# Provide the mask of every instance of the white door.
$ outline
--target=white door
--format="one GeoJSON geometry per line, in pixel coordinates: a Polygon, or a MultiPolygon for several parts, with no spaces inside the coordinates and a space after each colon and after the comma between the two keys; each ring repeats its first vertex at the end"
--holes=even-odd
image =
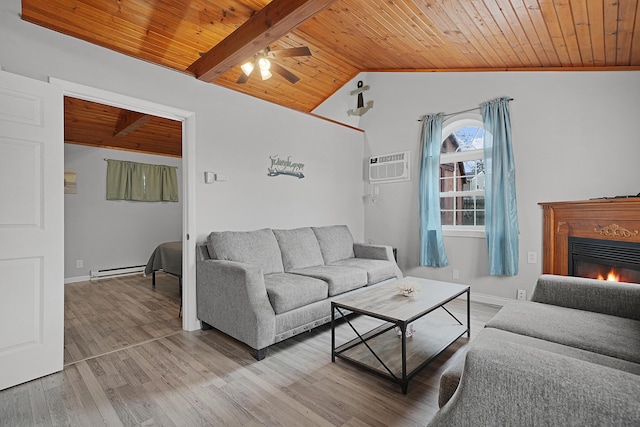
{"type": "Polygon", "coordinates": [[[63,202],[64,175],[63,159],[63,99],[61,89],[51,84],[0,71],[0,390],[59,371],[63,368],[64,287],[63,280],[63,227],[64,223],[63,202]]]}

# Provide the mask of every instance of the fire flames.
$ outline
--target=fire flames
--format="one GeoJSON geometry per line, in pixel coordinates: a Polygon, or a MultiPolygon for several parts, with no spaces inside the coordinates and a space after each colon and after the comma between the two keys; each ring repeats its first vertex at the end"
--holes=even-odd
{"type": "Polygon", "coordinates": [[[612,281],[619,282],[620,280],[620,275],[614,270],[610,270],[605,277],[602,274],[598,274],[597,280],[601,280],[612,281]]]}

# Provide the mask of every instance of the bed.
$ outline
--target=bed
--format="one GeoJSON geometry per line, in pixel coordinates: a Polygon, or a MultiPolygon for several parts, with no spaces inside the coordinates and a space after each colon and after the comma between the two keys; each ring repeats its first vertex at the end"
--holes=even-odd
{"type": "Polygon", "coordinates": [[[155,287],[156,283],[156,271],[161,270],[166,273],[179,278],[180,294],[181,294],[180,311],[182,307],[182,244],[181,240],[176,242],[166,242],[157,246],[151,255],[146,266],[144,273],[145,275],[152,274],[152,286],[155,287]]]}

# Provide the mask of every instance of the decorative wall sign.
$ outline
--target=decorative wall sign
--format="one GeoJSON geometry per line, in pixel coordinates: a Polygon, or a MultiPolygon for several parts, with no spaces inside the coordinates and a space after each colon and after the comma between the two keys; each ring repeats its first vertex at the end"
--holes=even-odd
{"type": "Polygon", "coordinates": [[[285,175],[292,176],[296,177],[300,179],[304,178],[304,174],[301,172],[304,168],[304,163],[296,163],[291,161],[291,155],[285,159],[283,159],[276,155],[277,156],[270,156],[270,161],[271,165],[268,169],[268,176],[272,176],[285,175]]]}
{"type": "Polygon", "coordinates": [[[72,169],[64,169],[64,194],[77,194],[77,181],[76,170],[72,169]]]}

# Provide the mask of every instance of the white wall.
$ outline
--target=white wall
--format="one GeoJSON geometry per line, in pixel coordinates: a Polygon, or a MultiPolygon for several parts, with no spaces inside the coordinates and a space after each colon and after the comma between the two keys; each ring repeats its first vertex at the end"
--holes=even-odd
{"type": "Polygon", "coordinates": [[[349,225],[356,239],[361,240],[364,234],[364,210],[362,196],[363,133],[240,94],[212,84],[200,82],[191,76],[122,55],[20,20],[20,0],[10,0],[0,3],[0,65],[6,71],[44,81],[49,76],[106,90],[173,107],[195,112],[196,134],[196,238],[202,241],[211,230],[250,229],[261,227],[287,227],[341,223],[349,225]],[[305,163],[305,179],[266,176],[270,155],[291,156],[292,160],[305,163]],[[228,175],[227,183],[204,184],[203,171],[212,171],[228,175]]]}
{"type": "MultiPolygon", "coordinates": [[[[536,278],[541,272],[542,228],[542,211],[537,203],[547,201],[576,200],[607,196],[637,194],[640,190],[640,147],[637,122],[640,115],[640,71],[628,72],[523,72],[501,73],[367,73],[367,83],[371,86],[370,97],[376,105],[360,119],[359,127],[366,131],[366,156],[405,150],[413,152],[412,182],[380,185],[380,194],[375,203],[367,203],[365,210],[365,237],[378,243],[389,243],[398,247],[400,266],[406,274],[452,281],[452,268],[460,271],[460,282],[471,284],[473,293],[505,298],[515,298],[517,288],[532,290],[536,278]],[[416,121],[422,115],[435,112],[449,113],[474,108],[482,102],[502,96],[512,96],[511,111],[520,229],[520,275],[512,278],[488,276],[486,242],[478,238],[444,237],[450,266],[443,268],[419,267],[419,239],[417,195],[420,123],[416,121]],[[537,253],[539,262],[535,265],[526,263],[529,250],[537,253]]],[[[337,108],[331,115],[334,120],[344,120],[348,117],[337,108]]],[[[344,86],[335,96],[340,99],[353,88],[344,86]]],[[[320,111],[336,101],[330,98],[320,111]]]]}
{"type": "MultiPolygon", "coordinates": [[[[334,94],[314,109],[313,113],[354,127],[359,127],[361,116],[349,116],[347,112],[357,107],[357,95],[351,95],[350,92],[357,89],[357,85],[358,81],[363,81],[363,86],[368,86],[368,73],[360,73],[342,87],[343,88],[334,94]]],[[[365,106],[371,98],[371,90],[363,92],[365,106]]]]}
{"type": "Polygon", "coordinates": [[[178,158],[68,144],[65,144],[65,168],[75,170],[77,178],[77,193],[64,195],[65,219],[65,279],[87,279],[91,270],[104,269],[144,265],[155,247],[162,242],[182,240],[182,203],[184,195],[182,188],[182,159],[178,158]],[[179,202],[156,202],[110,201],[106,200],[106,158],[153,164],[177,166],[179,202]],[[76,260],[83,260],[83,268],[76,268],[76,260]]]}

